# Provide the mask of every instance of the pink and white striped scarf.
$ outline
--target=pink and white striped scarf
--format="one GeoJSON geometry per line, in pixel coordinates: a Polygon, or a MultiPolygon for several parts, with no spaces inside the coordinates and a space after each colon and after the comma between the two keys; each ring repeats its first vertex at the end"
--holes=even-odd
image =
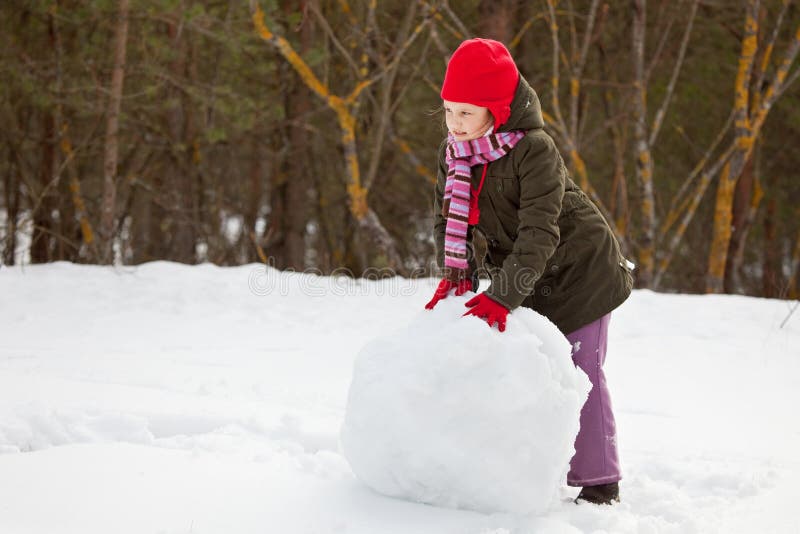
{"type": "Polygon", "coordinates": [[[481,190],[473,191],[471,187],[471,166],[483,164],[502,158],[525,136],[525,131],[516,130],[507,132],[494,133],[477,139],[459,142],[454,140],[452,134],[448,135],[448,141],[446,149],[446,159],[448,170],[444,192],[442,214],[447,219],[444,249],[444,263],[447,278],[456,281],[466,277],[468,265],[467,258],[467,232],[469,224],[477,224],[477,196],[481,190]]]}

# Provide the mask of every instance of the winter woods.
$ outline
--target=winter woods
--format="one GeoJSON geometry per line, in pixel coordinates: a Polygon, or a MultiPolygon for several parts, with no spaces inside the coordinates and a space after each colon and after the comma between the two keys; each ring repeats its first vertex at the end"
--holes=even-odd
{"type": "Polygon", "coordinates": [[[557,141],[577,183],[595,200],[638,269],[637,286],[692,292],[727,292],[779,297],[797,296],[800,261],[800,182],[798,178],[800,134],[800,6],[795,0],[677,1],[536,0],[426,1],[331,1],[55,0],[6,2],[1,6],[0,93],[0,256],[3,264],[59,261],[132,264],[161,259],[190,263],[209,261],[226,266],[264,260],[279,268],[312,269],[325,273],[344,267],[357,276],[370,267],[398,273],[430,272],[432,259],[431,210],[437,147],[443,135],[438,93],[448,54],[466,37],[483,36],[505,41],[542,100],[548,130],[557,141]]]}

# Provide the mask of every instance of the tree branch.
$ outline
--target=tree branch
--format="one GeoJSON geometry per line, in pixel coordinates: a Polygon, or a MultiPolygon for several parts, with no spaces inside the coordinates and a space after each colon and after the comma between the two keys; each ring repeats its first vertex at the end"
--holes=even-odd
{"type": "Polygon", "coordinates": [[[681,45],[680,51],[661,106],[657,112],[653,122],[649,143],[652,148],[660,132],[664,117],[671,101],[678,76],[681,70],[685,55],[687,49],[695,18],[699,0],[693,0],[688,22],[684,34],[681,45]]]}
{"type": "Polygon", "coordinates": [[[451,19],[462,34],[461,39],[470,39],[471,34],[467,28],[456,14],[451,9],[447,0],[442,0],[442,9],[451,19]]]}
{"type": "Polygon", "coordinates": [[[309,2],[307,6],[315,16],[318,22],[333,44],[336,49],[341,53],[346,62],[359,77],[360,75],[360,69],[356,62],[348,51],[334,33],[327,20],[319,10],[314,2],[309,2]]]}

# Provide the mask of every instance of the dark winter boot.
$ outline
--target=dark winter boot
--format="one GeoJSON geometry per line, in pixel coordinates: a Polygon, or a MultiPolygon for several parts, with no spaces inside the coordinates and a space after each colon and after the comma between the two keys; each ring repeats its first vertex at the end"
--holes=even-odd
{"type": "Polygon", "coordinates": [[[617,482],[591,486],[584,486],[575,500],[576,505],[581,501],[585,501],[595,504],[612,504],[615,502],[620,502],[619,493],[619,486],[617,482]]]}

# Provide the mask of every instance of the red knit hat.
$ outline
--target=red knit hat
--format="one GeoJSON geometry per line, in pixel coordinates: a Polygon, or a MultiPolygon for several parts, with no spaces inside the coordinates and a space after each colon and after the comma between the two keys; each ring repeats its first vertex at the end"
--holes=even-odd
{"type": "Polygon", "coordinates": [[[440,94],[442,99],[453,102],[465,103],[488,108],[494,117],[494,127],[495,131],[508,120],[510,113],[510,105],[515,93],[519,78],[519,72],[508,50],[502,43],[491,39],[475,38],[463,41],[450,58],[440,94]]]}

